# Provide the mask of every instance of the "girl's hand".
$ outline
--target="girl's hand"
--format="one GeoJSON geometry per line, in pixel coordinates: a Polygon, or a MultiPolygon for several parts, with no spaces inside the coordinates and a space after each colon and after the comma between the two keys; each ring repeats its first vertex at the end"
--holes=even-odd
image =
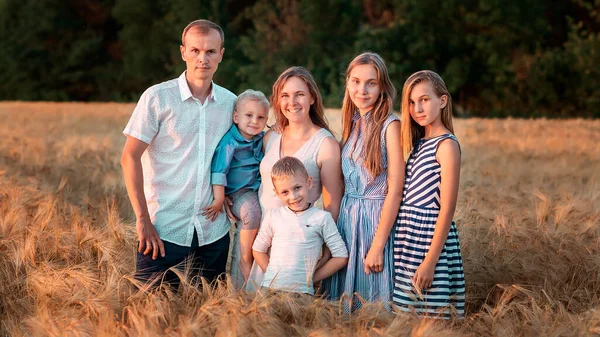
{"type": "Polygon", "coordinates": [[[384,262],[383,253],[383,248],[372,247],[369,250],[365,259],[364,266],[364,271],[368,276],[371,272],[376,273],[383,271],[383,260],[384,262]]]}
{"type": "Polygon", "coordinates": [[[413,284],[419,293],[423,289],[430,288],[434,277],[435,264],[430,263],[423,261],[417,269],[412,280],[413,284]]]}

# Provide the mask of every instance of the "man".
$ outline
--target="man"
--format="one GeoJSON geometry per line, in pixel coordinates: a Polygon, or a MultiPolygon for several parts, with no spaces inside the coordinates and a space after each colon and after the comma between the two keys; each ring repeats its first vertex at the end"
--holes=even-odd
{"type": "Polygon", "coordinates": [[[222,29],[213,22],[206,20],[195,20],[184,29],[182,36],[181,55],[187,66],[186,71],[178,78],[152,86],[143,93],[123,133],[127,136],[121,160],[127,191],[136,216],[136,228],[139,241],[136,265],[136,279],[146,282],[166,272],[163,279],[176,288],[179,284],[179,278],[168,269],[191,257],[193,276],[199,275],[213,281],[225,271],[230,240],[229,233],[230,223],[224,213],[220,213],[214,221],[207,220],[204,210],[213,200],[210,178],[210,166],[214,151],[219,141],[232,124],[232,114],[236,98],[234,94],[211,81],[224,54],[224,38],[222,29]]]}

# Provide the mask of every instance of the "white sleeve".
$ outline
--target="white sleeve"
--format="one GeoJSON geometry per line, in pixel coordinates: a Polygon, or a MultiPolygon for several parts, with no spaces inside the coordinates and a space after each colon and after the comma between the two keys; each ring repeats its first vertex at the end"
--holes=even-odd
{"type": "Polygon", "coordinates": [[[270,248],[273,236],[273,229],[271,225],[271,218],[272,218],[271,214],[273,210],[271,209],[266,211],[260,226],[260,228],[258,233],[253,244],[252,249],[259,252],[266,253],[268,250],[270,248]]]}
{"type": "Polygon", "coordinates": [[[343,240],[332,217],[330,213],[326,212],[328,213],[324,216],[322,228],[322,236],[325,243],[331,252],[332,257],[348,258],[348,251],[346,245],[343,240]]]}
{"type": "Polygon", "coordinates": [[[123,131],[124,136],[125,135],[131,136],[140,140],[147,144],[149,144],[158,132],[159,128],[158,107],[158,102],[155,92],[151,87],[143,93],[138,102],[127,125],[123,131]]]}

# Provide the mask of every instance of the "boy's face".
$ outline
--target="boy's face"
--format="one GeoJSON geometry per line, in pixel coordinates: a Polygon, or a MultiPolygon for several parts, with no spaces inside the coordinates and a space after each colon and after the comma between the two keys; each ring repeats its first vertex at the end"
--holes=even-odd
{"type": "Polygon", "coordinates": [[[288,207],[293,211],[301,211],[306,209],[309,205],[308,194],[309,189],[312,187],[312,179],[309,175],[308,179],[302,175],[295,175],[297,176],[279,178],[273,181],[275,190],[276,193],[283,202],[288,207]]]}
{"type": "Polygon", "coordinates": [[[264,105],[259,102],[247,99],[240,103],[235,111],[234,110],[233,120],[237,127],[243,137],[249,140],[264,130],[268,116],[267,117],[268,111],[264,105]]]}

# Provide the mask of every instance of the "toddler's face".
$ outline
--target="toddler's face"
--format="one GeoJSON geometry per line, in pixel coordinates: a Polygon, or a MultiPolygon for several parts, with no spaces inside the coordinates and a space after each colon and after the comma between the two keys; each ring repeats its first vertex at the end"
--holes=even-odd
{"type": "Polygon", "coordinates": [[[247,139],[251,139],[264,130],[268,116],[268,110],[259,102],[247,99],[243,102],[242,102],[234,112],[233,119],[243,137],[247,139]]]}
{"type": "Polygon", "coordinates": [[[308,192],[312,185],[312,177],[307,178],[301,175],[298,175],[293,177],[285,177],[279,178],[273,181],[275,190],[278,196],[284,203],[288,207],[293,211],[301,211],[306,209],[309,205],[308,192]]]}

